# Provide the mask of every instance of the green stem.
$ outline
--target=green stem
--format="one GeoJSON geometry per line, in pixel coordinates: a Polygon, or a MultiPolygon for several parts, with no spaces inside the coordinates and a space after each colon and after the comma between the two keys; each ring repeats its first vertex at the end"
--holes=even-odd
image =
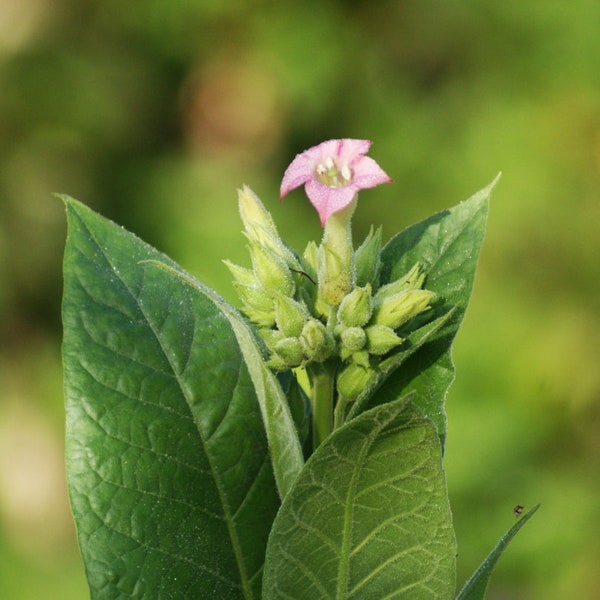
{"type": "Polygon", "coordinates": [[[313,434],[313,448],[316,449],[331,433],[333,429],[333,409],[334,387],[334,378],[332,369],[322,364],[315,364],[310,367],[311,374],[312,390],[313,434]]]}

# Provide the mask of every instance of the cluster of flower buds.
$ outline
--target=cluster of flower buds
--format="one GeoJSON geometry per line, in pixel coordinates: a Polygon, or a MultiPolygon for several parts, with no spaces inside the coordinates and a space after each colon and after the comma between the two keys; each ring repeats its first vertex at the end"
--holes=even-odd
{"type": "Polygon", "coordinates": [[[245,186],[238,194],[240,215],[244,226],[244,232],[249,242],[248,247],[252,263],[252,269],[243,268],[228,261],[224,261],[232,273],[236,290],[243,303],[243,310],[249,319],[261,327],[270,328],[276,324],[276,308],[281,298],[292,298],[296,291],[294,273],[302,272],[300,262],[291,249],[288,248],[280,238],[271,216],[259,199],[249,187],[245,186]]]}
{"type": "Polygon", "coordinates": [[[394,282],[379,287],[381,231],[371,229],[363,244],[352,254],[349,270],[351,277],[351,288],[334,302],[323,297],[321,282],[323,269],[329,268],[327,250],[311,241],[302,257],[297,257],[279,237],[271,216],[254,193],[246,187],[239,192],[239,206],[252,263],[251,270],[225,261],[234,276],[234,285],[243,303],[243,312],[257,325],[270,353],[270,366],[277,370],[308,366],[312,363],[323,363],[335,358],[340,362],[337,378],[338,392],[346,398],[355,398],[364,387],[380,360],[404,341],[397,331],[416,316],[428,309],[434,293],[421,289],[425,278],[416,264],[405,276],[394,282]]]}
{"type": "Polygon", "coordinates": [[[436,294],[422,288],[424,277],[416,264],[406,275],[396,281],[381,287],[373,294],[372,284],[368,283],[362,287],[355,287],[340,303],[337,313],[336,335],[339,340],[339,353],[344,365],[337,375],[337,387],[340,394],[349,399],[355,398],[364,388],[382,358],[403,343],[404,339],[397,332],[410,321],[430,308],[430,302],[436,294]]]}

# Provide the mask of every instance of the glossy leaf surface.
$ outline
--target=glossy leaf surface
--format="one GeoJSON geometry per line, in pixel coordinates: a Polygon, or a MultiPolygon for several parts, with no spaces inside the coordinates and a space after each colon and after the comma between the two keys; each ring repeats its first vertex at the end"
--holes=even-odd
{"type": "Polygon", "coordinates": [[[259,598],[266,540],[279,502],[257,395],[230,322],[214,299],[163,270],[142,263],[151,259],[176,267],[168,258],[116,225],[71,199],[66,199],[69,228],[64,264],[65,281],[63,306],[65,387],[67,422],[67,465],[69,492],[92,598],[259,598]]]}

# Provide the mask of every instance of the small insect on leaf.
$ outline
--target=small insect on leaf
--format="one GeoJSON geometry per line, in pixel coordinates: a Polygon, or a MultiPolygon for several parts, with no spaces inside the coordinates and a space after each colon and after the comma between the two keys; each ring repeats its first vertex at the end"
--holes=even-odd
{"type": "Polygon", "coordinates": [[[513,514],[514,512],[515,517],[519,517],[522,513],[524,509],[524,506],[519,504],[517,504],[513,509],[513,514]]]}

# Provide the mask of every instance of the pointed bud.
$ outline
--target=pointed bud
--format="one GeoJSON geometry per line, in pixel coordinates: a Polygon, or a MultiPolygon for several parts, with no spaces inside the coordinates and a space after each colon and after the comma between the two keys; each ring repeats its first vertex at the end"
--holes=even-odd
{"type": "Polygon", "coordinates": [[[368,369],[370,366],[370,358],[368,350],[361,350],[352,354],[352,361],[358,365],[362,366],[364,369],[368,369]]]}
{"type": "Polygon", "coordinates": [[[257,310],[272,313],[274,319],[275,314],[273,301],[272,299],[259,284],[247,286],[234,282],[234,287],[241,301],[245,304],[257,310]]]}
{"type": "Polygon", "coordinates": [[[372,321],[376,324],[384,325],[392,329],[396,329],[417,315],[429,309],[429,303],[435,295],[433,292],[426,290],[409,290],[411,291],[401,292],[392,296],[386,297],[375,301],[372,321]]]}
{"type": "Polygon", "coordinates": [[[253,307],[249,305],[245,305],[242,309],[243,312],[252,322],[261,327],[271,327],[275,324],[275,320],[274,311],[264,311],[253,307]]]}
{"type": "Polygon", "coordinates": [[[254,273],[251,269],[244,268],[233,263],[228,260],[223,260],[223,262],[231,272],[234,278],[234,282],[241,285],[246,286],[254,286],[258,285],[258,281],[254,273]]]}
{"type": "Polygon", "coordinates": [[[271,216],[258,197],[248,186],[244,185],[242,190],[238,190],[239,211],[243,223],[246,230],[256,226],[278,238],[277,229],[271,216]]]}
{"type": "Polygon", "coordinates": [[[268,349],[273,353],[276,343],[285,338],[285,336],[282,332],[277,329],[267,328],[262,328],[258,330],[260,335],[266,343],[268,349]]]}
{"type": "Polygon", "coordinates": [[[277,327],[287,336],[298,337],[301,333],[304,325],[309,318],[308,311],[304,305],[284,295],[279,295],[275,301],[275,316],[277,327]]]}
{"type": "Polygon", "coordinates": [[[278,293],[290,296],[292,296],[295,288],[291,272],[283,260],[272,252],[265,248],[255,244],[250,244],[249,249],[255,274],[265,291],[273,296],[278,293]]]}
{"type": "Polygon", "coordinates": [[[294,254],[285,244],[280,238],[273,220],[270,214],[266,209],[260,200],[248,186],[244,186],[242,190],[238,190],[239,207],[240,213],[245,229],[245,233],[251,244],[257,244],[269,250],[282,259],[290,267],[296,269],[300,269],[300,264],[297,258],[294,254]]]}
{"type": "Polygon", "coordinates": [[[319,249],[315,242],[311,241],[307,245],[303,255],[303,268],[310,279],[306,279],[300,287],[300,295],[305,301],[310,308],[313,315],[327,315],[329,311],[329,306],[321,299],[316,282],[318,279],[317,272],[317,268],[319,249]]]}
{"type": "Polygon", "coordinates": [[[317,269],[318,246],[314,241],[310,241],[307,245],[303,254],[303,257],[306,263],[312,268],[312,272],[316,275],[317,269]]]}
{"type": "Polygon", "coordinates": [[[372,312],[371,287],[368,283],[365,287],[355,289],[343,298],[338,309],[337,317],[340,322],[349,327],[362,327],[371,319],[372,312]]]}
{"type": "Polygon", "coordinates": [[[396,334],[392,329],[383,325],[374,324],[368,327],[365,330],[367,341],[367,349],[370,354],[377,355],[383,355],[387,353],[397,346],[401,344],[404,340],[398,336],[396,334]]]}
{"type": "Polygon", "coordinates": [[[418,263],[411,268],[409,272],[399,279],[381,287],[377,292],[374,298],[378,299],[391,296],[399,293],[405,291],[421,289],[425,278],[425,274],[421,273],[418,263]]]}
{"type": "Polygon", "coordinates": [[[380,226],[376,231],[371,225],[369,233],[364,241],[359,248],[355,251],[354,260],[356,283],[357,286],[363,286],[367,284],[377,285],[381,266],[381,260],[380,256],[382,231],[380,226]]]}
{"type": "Polygon", "coordinates": [[[310,318],[304,325],[300,339],[305,354],[308,359],[317,362],[322,362],[328,359],[333,353],[335,349],[335,341],[332,336],[323,324],[318,319],[310,318]]]}
{"type": "Polygon", "coordinates": [[[341,371],[337,378],[337,388],[339,393],[344,397],[348,399],[355,399],[364,390],[372,376],[373,371],[363,367],[355,363],[351,363],[341,371]]]}

